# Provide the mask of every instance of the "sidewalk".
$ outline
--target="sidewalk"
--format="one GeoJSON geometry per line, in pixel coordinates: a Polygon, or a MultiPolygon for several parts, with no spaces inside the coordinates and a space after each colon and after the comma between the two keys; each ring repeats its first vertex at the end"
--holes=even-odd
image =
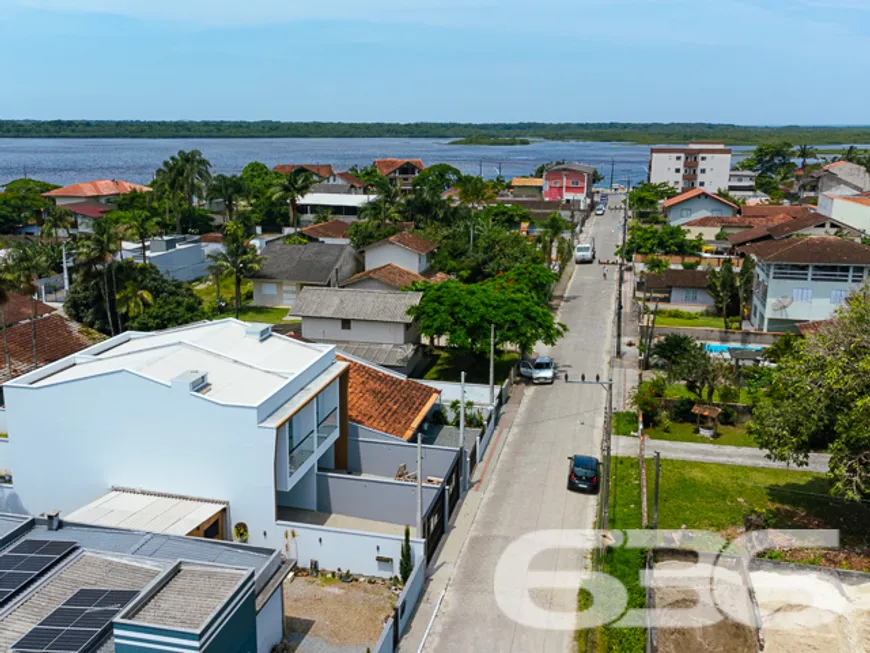
{"type": "Polygon", "coordinates": [[[507,435],[516,417],[526,387],[521,381],[514,386],[509,402],[502,408],[502,417],[492,441],[483,458],[477,466],[470,482],[469,490],[459,504],[458,511],[427,571],[427,578],[422,597],[412,618],[408,629],[403,635],[398,649],[399,653],[416,653],[422,643],[427,629],[442,595],[450,582],[452,574],[478,512],[487,485],[503,448],[507,435]]]}
{"type": "Polygon", "coordinates": [[[631,393],[638,384],[638,365],[639,353],[637,345],[640,337],[639,325],[636,318],[633,298],[634,278],[634,272],[626,270],[624,274],[624,279],[622,291],[623,308],[622,319],[622,358],[614,358],[613,368],[614,382],[613,411],[624,411],[631,410],[629,403],[631,393]],[[628,341],[635,344],[627,346],[628,341]]]}
{"type": "MultiPolygon", "coordinates": [[[[764,451],[751,447],[741,447],[724,445],[658,440],[646,438],[645,458],[653,458],[656,450],[660,452],[662,458],[667,459],[742,466],[797,470],[825,473],[829,468],[830,455],[813,453],[809,455],[809,466],[801,467],[767,459],[764,451]]],[[[613,455],[638,457],[639,439],[635,437],[613,436],[613,455]]]]}

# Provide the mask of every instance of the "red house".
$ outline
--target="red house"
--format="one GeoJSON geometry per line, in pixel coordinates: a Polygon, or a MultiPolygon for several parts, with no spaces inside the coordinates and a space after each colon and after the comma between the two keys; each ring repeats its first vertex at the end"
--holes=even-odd
{"type": "Polygon", "coordinates": [[[548,169],[544,174],[543,196],[545,201],[576,201],[585,206],[586,198],[591,197],[595,170],[593,166],[576,163],[570,163],[556,165],[548,169]]]}

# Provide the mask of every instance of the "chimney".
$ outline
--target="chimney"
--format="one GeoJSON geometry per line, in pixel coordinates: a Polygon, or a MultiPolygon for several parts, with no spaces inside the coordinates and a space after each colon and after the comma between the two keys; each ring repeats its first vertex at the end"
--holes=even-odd
{"type": "Polygon", "coordinates": [[[47,529],[50,531],[56,531],[62,528],[62,522],[60,518],[60,510],[53,510],[46,513],[47,525],[47,529]]]}

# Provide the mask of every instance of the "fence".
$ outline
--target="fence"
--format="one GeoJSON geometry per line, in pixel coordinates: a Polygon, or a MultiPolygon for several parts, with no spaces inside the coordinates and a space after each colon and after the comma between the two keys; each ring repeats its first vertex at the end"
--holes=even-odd
{"type": "Polygon", "coordinates": [[[487,426],[480,438],[480,442],[477,448],[477,460],[479,463],[482,459],[484,454],[488,447],[496,426],[497,421],[497,415],[496,410],[490,413],[487,426]]]}
{"type": "Polygon", "coordinates": [[[413,571],[399,596],[393,615],[386,623],[375,647],[371,649],[373,653],[394,653],[397,649],[401,636],[404,632],[413,614],[422,595],[425,578],[426,562],[422,559],[418,559],[413,571]]]}

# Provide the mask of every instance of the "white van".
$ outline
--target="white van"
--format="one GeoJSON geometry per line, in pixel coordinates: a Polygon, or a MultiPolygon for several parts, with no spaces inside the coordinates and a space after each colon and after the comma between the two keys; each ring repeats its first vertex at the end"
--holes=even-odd
{"type": "Polygon", "coordinates": [[[582,241],[575,246],[574,257],[575,263],[593,262],[595,258],[595,247],[594,238],[589,238],[583,241],[582,241]]]}

